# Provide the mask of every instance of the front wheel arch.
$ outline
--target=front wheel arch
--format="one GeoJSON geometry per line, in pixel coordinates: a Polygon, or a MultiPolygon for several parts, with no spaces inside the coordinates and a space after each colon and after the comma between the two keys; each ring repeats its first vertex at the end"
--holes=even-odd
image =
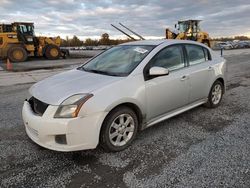
{"type": "Polygon", "coordinates": [[[124,102],[122,103],[114,105],[116,106],[111,106],[106,109],[109,113],[108,114],[112,111],[119,107],[123,107],[121,106],[127,107],[134,111],[136,114],[138,119],[139,125],[139,130],[141,130],[144,117],[142,111],[138,105],[132,102],[124,102]]]}

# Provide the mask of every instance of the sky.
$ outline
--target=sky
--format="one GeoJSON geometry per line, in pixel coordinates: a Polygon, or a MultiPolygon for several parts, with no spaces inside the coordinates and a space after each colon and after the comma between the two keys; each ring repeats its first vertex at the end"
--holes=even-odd
{"type": "Polygon", "coordinates": [[[174,24],[179,20],[190,19],[202,19],[201,26],[203,30],[208,32],[211,37],[231,36],[240,35],[245,35],[250,36],[250,0],[183,0],[179,1],[175,0],[153,0],[149,1],[145,0],[0,0],[0,23],[10,23],[16,21],[26,21],[35,23],[35,27],[36,35],[40,35],[55,36],[60,35],[63,39],[67,36],[71,37],[75,35],[82,39],[91,38],[99,39],[102,33],[108,33],[111,38],[124,38],[123,34],[113,28],[110,24],[116,25],[120,22],[127,26],[138,33],[147,38],[164,38],[166,28],[174,28],[174,24]]]}

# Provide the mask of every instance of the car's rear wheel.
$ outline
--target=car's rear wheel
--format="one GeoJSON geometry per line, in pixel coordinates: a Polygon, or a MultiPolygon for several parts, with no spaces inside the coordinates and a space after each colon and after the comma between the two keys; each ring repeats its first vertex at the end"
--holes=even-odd
{"type": "Polygon", "coordinates": [[[134,111],[127,107],[119,107],[110,112],[110,113],[105,120],[102,127],[100,138],[100,145],[107,151],[119,151],[123,150],[129,146],[134,139],[137,133],[138,127],[138,119],[134,111]]]}
{"type": "Polygon", "coordinates": [[[208,100],[206,104],[207,107],[214,108],[220,105],[221,99],[222,101],[223,91],[223,84],[218,80],[216,81],[215,81],[211,88],[208,98],[208,100]]]}

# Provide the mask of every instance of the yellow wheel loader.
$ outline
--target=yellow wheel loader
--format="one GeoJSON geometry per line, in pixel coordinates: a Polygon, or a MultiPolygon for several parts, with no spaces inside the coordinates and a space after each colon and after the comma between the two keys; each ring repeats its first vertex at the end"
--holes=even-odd
{"type": "Polygon", "coordinates": [[[34,23],[19,22],[15,22],[11,24],[0,24],[0,58],[8,58],[12,62],[21,62],[26,61],[28,57],[40,57],[44,56],[48,59],[58,59],[66,53],[60,50],[60,45],[61,41],[60,37],[53,38],[47,37],[36,37],[34,33],[34,23]]]}
{"type": "Polygon", "coordinates": [[[200,27],[199,23],[200,25],[201,20],[186,20],[182,21],[178,21],[178,26],[176,25],[175,24],[176,32],[172,31],[171,30],[167,28],[166,31],[166,39],[174,39],[187,40],[191,40],[203,43],[210,47],[211,47],[211,40],[208,33],[203,31],[201,31],[200,27]]]}

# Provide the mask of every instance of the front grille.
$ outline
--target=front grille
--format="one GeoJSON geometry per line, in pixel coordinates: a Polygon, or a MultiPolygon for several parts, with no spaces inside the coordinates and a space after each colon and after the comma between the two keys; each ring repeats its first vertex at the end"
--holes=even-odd
{"type": "Polygon", "coordinates": [[[48,106],[49,105],[45,103],[35,98],[36,97],[31,97],[28,102],[29,102],[30,105],[34,113],[40,115],[38,116],[42,116],[46,110],[48,106]]]}

